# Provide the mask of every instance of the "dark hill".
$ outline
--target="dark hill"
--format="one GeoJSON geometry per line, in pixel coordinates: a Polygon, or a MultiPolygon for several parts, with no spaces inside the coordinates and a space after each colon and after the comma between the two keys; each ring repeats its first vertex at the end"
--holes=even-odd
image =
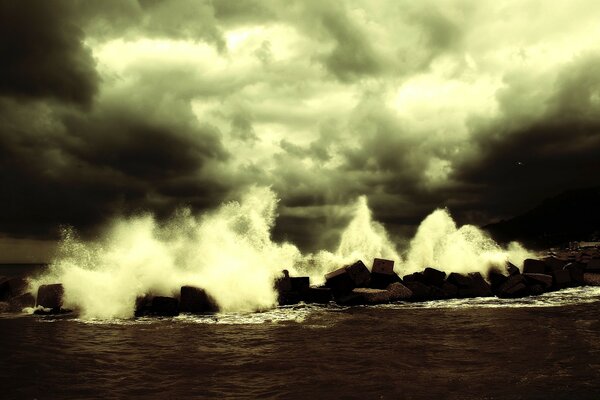
{"type": "Polygon", "coordinates": [[[554,197],[544,200],[541,204],[522,215],[506,220],[484,226],[483,228],[489,232],[496,241],[503,243],[516,240],[531,248],[545,248],[563,245],[571,241],[590,240],[599,239],[600,233],[600,186],[566,191],[554,197]]]}

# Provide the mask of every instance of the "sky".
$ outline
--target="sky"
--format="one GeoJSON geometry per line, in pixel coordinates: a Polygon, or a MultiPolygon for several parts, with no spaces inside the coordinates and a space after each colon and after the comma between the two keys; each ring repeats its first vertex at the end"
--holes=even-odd
{"type": "Polygon", "coordinates": [[[600,3],[594,0],[535,1],[531,0],[366,1],[137,1],[105,0],[100,2],[1,0],[0,11],[0,261],[43,261],[48,257],[63,225],[73,226],[85,237],[94,238],[112,218],[150,211],[163,221],[183,206],[198,214],[238,198],[252,186],[271,187],[280,199],[274,237],[310,251],[335,245],[356,199],[365,194],[375,219],[383,223],[396,243],[408,240],[421,219],[438,207],[447,207],[459,223],[482,225],[525,212],[541,200],[565,190],[600,184],[600,3]]]}

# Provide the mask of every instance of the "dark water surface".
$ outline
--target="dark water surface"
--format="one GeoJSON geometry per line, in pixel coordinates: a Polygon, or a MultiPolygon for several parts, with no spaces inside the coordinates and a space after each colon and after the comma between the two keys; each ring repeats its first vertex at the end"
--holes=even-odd
{"type": "Polygon", "coordinates": [[[493,299],[372,307],[340,308],[298,307],[253,314],[230,314],[198,318],[178,317],[173,319],[99,322],[82,321],[74,318],[53,319],[44,317],[4,315],[0,317],[0,399],[117,398],[266,398],[289,399],[353,398],[360,399],[600,399],[600,289],[573,289],[565,293],[545,295],[533,300],[505,301],[493,299]]]}

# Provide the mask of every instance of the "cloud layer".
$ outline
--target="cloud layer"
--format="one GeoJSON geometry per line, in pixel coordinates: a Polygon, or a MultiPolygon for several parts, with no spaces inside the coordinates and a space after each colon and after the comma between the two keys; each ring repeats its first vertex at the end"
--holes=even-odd
{"type": "Polygon", "coordinates": [[[199,212],[236,197],[251,185],[270,186],[282,199],[274,235],[312,251],[339,243],[339,231],[347,221],[349,208],[359,196],[366,195],[375,217],[391,232],[393,241],[404,241],[419,221],[437,207],[448,206],[460,223],[481,224],[528,209],[540,199],[571,187],[599,185],[600,124],[600,27],[594,17],[600,8],[594,0],[552,4],[535,1],[420,1],[285,2],[281,1],[145,1],[62,2],[40,4],[23,1],[0,5],[0,177],[0,229],[3,236],[52,238],[63,223],[92,235],[112,217],[150,211],[163,219],[183,205],[199,212]]]}

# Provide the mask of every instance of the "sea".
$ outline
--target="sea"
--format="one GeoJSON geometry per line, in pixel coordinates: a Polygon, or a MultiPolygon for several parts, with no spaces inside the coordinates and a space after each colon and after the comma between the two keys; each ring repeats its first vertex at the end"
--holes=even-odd
{"type": "Polygon", "coordinates": [[[54,317],[23,314],[0,314],[0,399],[571,399],[600,399],[600,288],[570,288],[525,299],[506,300],[485,298],[353,307],[298,305],[251,313],[232,313],[166,318],[141,318],[129,320],[83,320],[74,315],[54,317]]]}

